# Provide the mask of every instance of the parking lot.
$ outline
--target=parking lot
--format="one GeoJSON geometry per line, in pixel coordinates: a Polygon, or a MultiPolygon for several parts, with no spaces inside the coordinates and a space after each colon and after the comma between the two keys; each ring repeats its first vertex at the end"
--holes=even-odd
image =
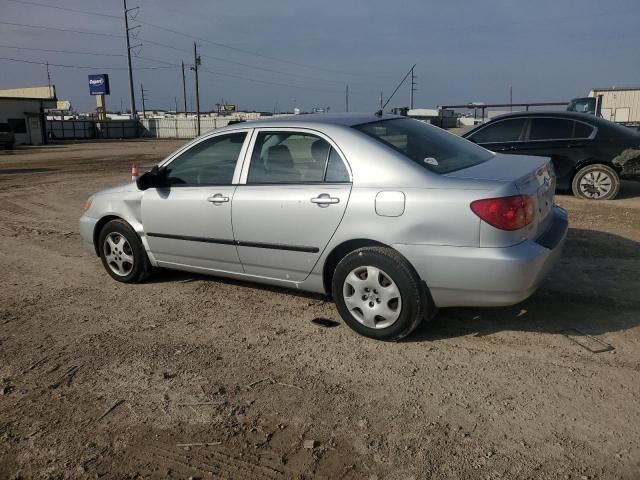
{"type": "Polygon", "coordinates": [[[534,297],[515,307],[492,309],[446,309],[402,343],[381,343],[359,336],[342,323],[333,304],[313,295],[183,273],[161,272],[142,285],[117,284],[105,272],[99,260],[82,250],[77,222],[89,193],[129,179],[132,161],[149,167],[185,141],[139,141],[24,147],[0,156],[0,478],[281,478],[561,478],[582,479],[639,478],[640,459],[640,183],[624,182],[618,200],[594,203],[559,194],[556,201],[569,211],[571,227],[563,258],[534,297]],[[561,333],[574,328],[573,338],[592,348],[601,346],[582,331],[615,348],[594,354],[561,333]],[[324,328],[310,321],[321,316],[341,322],[334,328],[324,328]]]}

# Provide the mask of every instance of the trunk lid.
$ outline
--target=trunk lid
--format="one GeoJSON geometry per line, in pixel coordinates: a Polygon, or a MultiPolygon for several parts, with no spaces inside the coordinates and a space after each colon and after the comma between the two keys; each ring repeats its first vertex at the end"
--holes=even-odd
{"type": "Polygon", "coordinates": [[[551,213],[553,207],[556,181],[554,169],[550,158],[534,156],[496,154],[493,158],[487,161],[468,168],[446,174],[446,177],[466,179],[489,180],[513,184],[517,193],[530,196],[534,202],[536,217],[532,223],[520,231],[528,238],[535,239],[547,229],[552,218],[551,213]]]}

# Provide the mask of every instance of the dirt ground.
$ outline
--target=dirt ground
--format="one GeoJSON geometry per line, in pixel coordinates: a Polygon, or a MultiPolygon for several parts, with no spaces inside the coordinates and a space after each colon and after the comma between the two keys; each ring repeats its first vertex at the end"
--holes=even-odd
{"type": "Polygon", "coordinates": [[[89,193],[128,179],[132,160],[149,166],[183,143],[179,141],[132,141],[23,148],[0,156],[0,478],[234,478],[457,479],[540,478],[601,479],[640,478],[640,183],[624,183],[620,200],[591,203],[560,194],[557,201],[571,213],[571,228],[563,259],[532,299],[514,307],[494,309],[446,309],[402,343],[383,343],[360,337],[341,322],[336,328],[323,328],[310,321],[318,316],[340,320],[333,304],[312,295],[182,273],[162,272],[143,285],[122,285],[109,278],[98,259],[82,251],[77,222],[89,193]],[[558,331],[574,327],[616,347],[613,351],[592,354],[558,331]]]}

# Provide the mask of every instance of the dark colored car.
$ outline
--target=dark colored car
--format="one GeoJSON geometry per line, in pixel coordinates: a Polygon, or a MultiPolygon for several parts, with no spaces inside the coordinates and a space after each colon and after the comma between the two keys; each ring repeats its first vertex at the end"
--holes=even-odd
{"type": "Polygon", "coordinates": [[[618,194],[620,186],[620,178],[640,178],[640,135],[637,131],[591,115],[569,112],[523,112],[500,116],[465,133],[464,137],[490,150],[497,152],[550,157],[556,170],[558,190],[572,191],[577,197],[602,200],[612,199],[618,194]]]}
{"type": "Polygon", "coordinates": [[[15,141],[15,136],[9,124],[7,123],[0,123],[0,144],[6,149],[13,149],[15,141]]]}

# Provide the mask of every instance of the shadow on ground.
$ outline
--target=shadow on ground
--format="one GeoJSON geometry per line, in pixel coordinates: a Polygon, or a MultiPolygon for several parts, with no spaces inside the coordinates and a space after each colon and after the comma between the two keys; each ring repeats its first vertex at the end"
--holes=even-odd
{"type": "Polygon", "coordinates": [[[532,297],[515,306],[495,308],[456,308],[442,309],[432,322],[424,323],[407,341],[424,341],[470,335],[483,336],[505,331],[519,331],[543,333],[557,333],[561,330],[574,328],[591,335],[598,335],[630,329],[640,325],[640,267],[640,243],[609,233],[578,229],[570,229],[562,258],[532,297]]]}
{"type": "MultiPolygon", "coordinates": [[[[432,321],[423,323],[406,341],[425,341],[471,335],[484,336],[503,331],[523,331],[545,333],[554,333],[567,328],[576,328],[589,334],[596,335],[633,328],[640,324],[640,265],[640,243],[609,233],[571,228],[569,232],[562,258],[532,297],[515,306],[494,308],[443,308],[432,321]]],[[[176,271],[162,270],[148,281],[155,283],[170,283],[198,281],[217,282],[317,300],[324,299],[321,295],[247,282],[176,271]]]]}

